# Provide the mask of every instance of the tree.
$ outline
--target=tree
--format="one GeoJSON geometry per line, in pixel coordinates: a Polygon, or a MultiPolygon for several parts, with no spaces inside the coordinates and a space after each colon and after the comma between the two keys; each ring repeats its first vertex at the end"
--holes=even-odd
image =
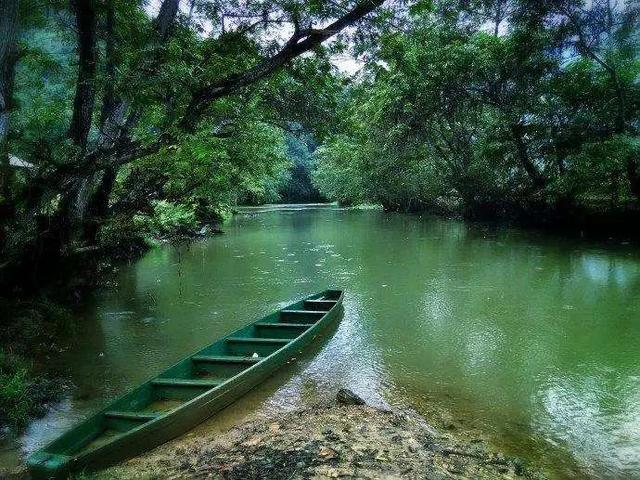
{"type": "Polygon", "coordinates": [[[487,1],[481,0],[461,3],[437,2],[435,10],[415,11],[403,30],[389,33],[381,38],[361,86],[344,91],[348,107],[341,110],[342,129],[320,148],[316,182],[327,196],[345,201],[374,201],[392,210],[456,208],[470,215],[522,215],[539,217],[565,215],[573,208],[597,208],[605,198],[613,205],[630,194],[638,200],[636,185],[638,170],[638,82],[640,72],[637,60],[638,8],[634,3],[590,2],[487,1]],[[628,188],[621,181],[626,174],[628,188]]]}
{"type": "MultiPolygon", "coordinates": [[[[93,243],[114,205],[125,205],[113,196],[114,189],[138,168],[132,165],[146,158],[163,161],[178,152],[192,151],[207,142],[227,143],[223,150],[212,148],[211,159],[223,151],[230,155],[228,137],[236,139],[239,126],[257,127],[260,121],[246,121],[241,115],[262,115],[268,124],[275,113],[264,99],[252,104],[254,98],[261,98],[261,90],[282,82],[278,73],[303,54],[320,48],[321,44],[362,19],[382,4],[383,0],[308,3],[304,2],[193,2],[187,14],[180,11],[178,0],[163,0],[153,21],[136,1],[74,2],[70,6],[54,5],[57,13],[48,15],[43,26],[25,32],[26,36],[37,37],[41,31],[59,31],[74,25],[78,59],[72,108],[45,112],[56,126],[67,120],[66,140],[29,128],[32,116],[23,115],[13,134],[12,147],[36,166],[24,179],[29,186],[16,189],[7,200],[16,212],[10,220],[14,232],[28,232],[17,244],[21,252],[33,252],[36,244],[48,244],[47,257],[82,243],[93,243]],[[274,30],[284,31],[291,29],[291,36],[282,43],[275,41],[274,30]]],[[[30,52],[40,51],[39,63],[50,62],[70,82],[70,71],[50,55],[48,45],[43,49],[35,43],[30,52]]],[[[25,97],[25,105],[33,103],[33,99],[25,97]]]]}

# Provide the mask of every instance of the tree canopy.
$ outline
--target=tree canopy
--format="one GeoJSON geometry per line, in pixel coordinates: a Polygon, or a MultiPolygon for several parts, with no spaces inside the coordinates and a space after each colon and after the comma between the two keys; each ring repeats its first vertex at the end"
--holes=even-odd
{"type": "Polygon", "coordinates": [[[382,203],[387,209],[460,209],[469,214],[500,215],[508,211],[566,209],[573,205],[616,205],[640,199],[640,139],[638,135],[640,64],[638,34],[639,5],[635,2],[594,1],[499,1],[439,2],[430,10],[414,12],[407,28],[382,34],[376,54],[368,63],[361,82],[345,92],[340,112],[341,128],[317,151],[320,159],[315,182],[326,195],[348,203],[363,201],[382,203]]]}

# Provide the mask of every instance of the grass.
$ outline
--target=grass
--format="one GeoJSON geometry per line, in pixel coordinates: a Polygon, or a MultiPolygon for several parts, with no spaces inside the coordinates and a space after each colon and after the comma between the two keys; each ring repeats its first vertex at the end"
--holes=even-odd
{"type": "Polygon", "coordinates": [[[24,424],[29,416],[30,404],[28,393],[29,389],[28,370],[22,361],[16,357],[9,355],[4,352],[0,352],[0,425],[16,426],[24,424]]]}
{"type": "Polygon", "coordinates": [[[25,427],[29,420],[42,415],[46,412],[47,404],[60,398],[65,384],[59,379],[52,378],[45,370],[45,360],[52,354],[60,350],[60,339],[69,338],[71,331],[70,317],[66,311],[53,303],[34,300],[18,301],[5,300],[0,302],[0,318],[7,319],[5,324],[0,324],[0,399],[0,430],[7,429],[18,431],[25,427]]]}
{"type": "Polygon", "coordinates": [[[46,411],[46,405],[50,402],[58,399],[62,391],[61,383],[40,375],[35,375],[27,362],[19,356],[2,351],[0,351],[0,427],[8,428],[12,430],[21,430],[31,418],[42,416],[46,411]]]}

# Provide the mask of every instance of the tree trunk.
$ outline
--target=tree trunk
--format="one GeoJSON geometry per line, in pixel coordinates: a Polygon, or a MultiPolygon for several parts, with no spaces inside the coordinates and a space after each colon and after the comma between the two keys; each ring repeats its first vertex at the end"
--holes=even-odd
{"type": "Polygon", "coordinates": [[[88,206],[89,216],[84,232],[84,239],[90,244],[95,244],[102,224],[106,218],[109,210],[109,199],[114,186],[117,175],[117,168],[108,168],[103,174],[94,193],[88,206]]]}
{"type": "Polygon", "coordinates": [[[100,117],[100,126],[102,127],[112,113],[116,102],[115,93],[116,71],[115,57],[116,53],[115,38],[115,14],[113,0],[107,0],[105,3],[105,24],[104,28],[105,46],[105,84],[101,110],[100,117]]]}
{"type": "MultiPolygon", "coordinates": [[[[13,211],[10,199],[11,194],[10,187],[12,172],[9,160],[7,141],[9,130],[9,113],[12,106],[12,99],[13,87],[17,57],[18,0],[0,0],[0,48],[0,221],[3,225],[6,219],[12,217],[13,211]]],[[[4,233],[0,233],[0,248],[3,243],[4,233]]]]}
{"type": "Polygon", "coordinates": [[[511,131],[516,149],[517,158],[536,188],[537,189],[543,188],[546,184],[546,180],[531,160],[529,156],[527,146],[524,140],[524,135],[523,126],[519,124],[513,124],[511,127],[511,131]]]}
{"type": "Polygon", "coordinates": [[[626,168],[627,172],[627,176],[631,192],[634,196],[637,202],[640,202],[640,173],[638,167],[638,163],[631,157],[627,162],[626,168]]]}
{"type": "Polygon", "coordinates": [[[17,38],[18,16],[18,0],[0,0],[0,37],[0,146],[4,147],[8,135],[9,111],[12,105],[12,94],[16,60],[17,60],[17,38]]]}
{"type": "MultiPolygon", "coordinates": [[[[111,148],[119,142],[127,142],[130,132],[139,119],[141,113],[138,108],[126,115],[131,104],[115,93],[116,71],[115,19],[113,1],[106,2],[105,40],[106,50],[106,73],[107,79],[101,112],[100,133],[98,144],[100,148],[111,148]]],[[[95,243],[100,226],[107,214],[110,195],[116,180],[119,165],[114,165],[108,167],[102,175],[97,175],[95,190],[86,204],[87,212],[86,226],[83,236],[88,243],[95,243]]],[[[168,40],[171,28],[177,16],[179,0],[164,0],[154,23],[161,44],[168,40]]]]}
{"type": "Polygon", "coordinates": [[[169,35],[178,11],[179,5],[179,0],[163,0],[160,10],[155,22],[155,26],[160,40],[162,42],[166,41],[169,35]]]}
{"type": "MultiPolygon", "coordinates": [[[[87,151],[88,136],[91,128],[95,99],[97,55],[96,36],[97,19],[92,0],[71,0],[71,7],[74,12],[77,32],[77,47],[79,60],[77,81],[74,99],[72,116],[67,135],[79,149],[78,158],[82,157],[87,151]]],[[[59,215],[57,227],[60,245],[77,236],[85,217],[86,209],[89,199],[93,177],[93,172],[82,172],[67,179],[63,187],[64,191],[60,204],[59,215]]]]}
{"type": "Polygon", "coordinates": [[[116,54],[117,48],[115,34],[115,14],[113,0],[108,0],[105,5],[106,14],[105,31],[105,70],[106,78],[100,120],[100,131],[98,141],[99,148],[107,149],[114,146],[120,134],[124,123],[128,105],[115,91],[116,79],[116,67],[117,63],[116,54]]]}
{"type": "Polygon", "coordinates": [[[71,0],[71,6],[75,13],[78,43],[79,65],[72,117],[67,136],[80,148],[83,154],[86,150],[88,135],[91,127],[95,96],[95,84],[97,57],[96,40],[96,16],[92,0],[71,0]]]}

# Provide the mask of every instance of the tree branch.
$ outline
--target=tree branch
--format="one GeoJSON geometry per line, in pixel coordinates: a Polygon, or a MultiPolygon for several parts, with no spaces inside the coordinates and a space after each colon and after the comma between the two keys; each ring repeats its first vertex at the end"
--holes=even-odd
{"type": "Polygon", "coordinates": [[[187,131],[193,131],[204,114],[208,106],[212,101],[234,93],[240,89],[256,82],[268,76],[296,57],[314,48],[371,12],[376,8],[384,3],[384,0],[364,0],[358,4],[344,15],[323,29],[317,29],[297,30],[277,54],[264,60],[257,65],[240,73],[231,75],[218,81],[206,86],[195,92],[179,124],[181,128],[187,131]]]}

